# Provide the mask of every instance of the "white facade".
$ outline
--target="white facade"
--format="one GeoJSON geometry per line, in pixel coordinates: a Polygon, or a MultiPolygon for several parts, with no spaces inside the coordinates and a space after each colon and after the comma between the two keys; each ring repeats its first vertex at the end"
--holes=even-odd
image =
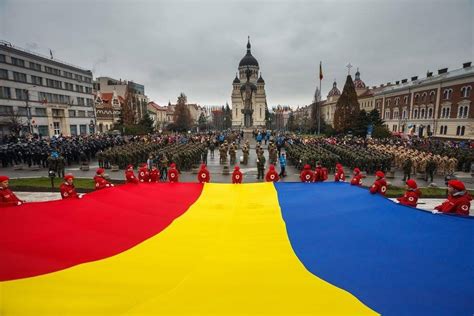
{"type": "Polygon", "coordinates": [[[23,125],[24,132],[30,131],[45,136],[62,135],[66,136],[82,134],[91,134],[95,132],[95,122],[94,99],[92,92],[92,71],[83,69],[15,47],[5,42],[0,42],[0,135],[9,134],[9,122],[15,116],[23,125]]]}

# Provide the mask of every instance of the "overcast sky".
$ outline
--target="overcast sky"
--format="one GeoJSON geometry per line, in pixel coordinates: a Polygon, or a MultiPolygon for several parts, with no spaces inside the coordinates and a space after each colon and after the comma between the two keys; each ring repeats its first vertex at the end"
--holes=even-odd
{"type": "Polygon", "coordinates": [[[266,84],[268,106],[280,104],[295,106],[310,103],[317,85],[319,60],[323,62],[323,97],[330,89],[335,78],[341,90],[345,79],[348,62],[360,69],[362,79],[370,86],[411,77],[415,75],[425,76],[427,70],[435,71],[442,67],[459,68],[463,62],[473,60],[474,5],[472,0],[372,1],[142,1],[13,0],[0,0],[0,38],[13,44],[47,55],[50,48],[57,58],[93,71],[95,77],[102,76],[131,80],[145,85],[146,94],[157,103],[175,102],[179,93],[184,92],[190,102],[206,105],[230,104],[232,84],[240,59],[245,55],[247,36],[251,37],[252,53],[257,59],[266,84]]]}

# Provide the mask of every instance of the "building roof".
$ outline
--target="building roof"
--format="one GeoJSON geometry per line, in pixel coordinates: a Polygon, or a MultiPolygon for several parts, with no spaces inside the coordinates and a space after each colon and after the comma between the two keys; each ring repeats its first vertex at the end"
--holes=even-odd
{"type": "Polygon", "coordinates": [[[341,95],[341,93],[339,89],[338,90],[336,81],[335,82],[334,80],[333,87],[329,92],[327,96],[328,97],[337,96],[341,95]]]}
{"type": "Polygon", "coordinates": [[[354,85],[356,89],[362,89],[366,88],[366,86],[364,82],[360,79],[360,73],[358,68],[357,71],[355,74],[355,76],[354,85]]]}
{"type": "Polygon", "coordinates": [[[165,106],[161,106],[156,103],[153,101],[148,103],[148,106],[153,108],[158,111],[166,111],[167,109],[167,107],[165,106]]]}
{"type": "MultiPolygon", "coordinates": [[[[109,103],[113,98],[113,93],[101,93],[97,95],[101,98],[102,102],[109,103]]],[[[119,102],[122,103],[125,101],[123,97],[119,96],[118,95],[119,102]]]]}
{"type": "Polygon", "coordinates": [[[389,85],[384,87],[380,87],[378,91],[374,93],[375,96],[400,91],[409,88],[413,89],[419,87],[435,84],[443,82],[450,80],[454,80],[474,75],[474,66],[468,66],[450,71],[443,72],[433,76],[427,77],[420,79],[416,78],[415,80],[408,81],[404,83],[394,84],[389,85]]]}

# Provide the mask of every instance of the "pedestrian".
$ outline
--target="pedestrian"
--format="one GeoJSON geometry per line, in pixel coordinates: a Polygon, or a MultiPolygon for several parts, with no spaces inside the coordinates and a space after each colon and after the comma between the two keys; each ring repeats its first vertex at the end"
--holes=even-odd
{"type": "Polygon", "coordinates": [[[419,198],[421,195],[421,191],[418,189],[416,181],[412,179],[410,179],[406,181],[406,190],[405,194],[401,197],[397,198],[397,199],[401,205],[403,205],[415,207],[417,206],[417,202],[419,198]]]}
{"type": "Polygon", "coordinates": [[[20,200],[10,189],[9,186],[9,177],[5,176],[0,176],[0,208],[11,206],[17,206],[22,205],[25,201],[20,200]]]}
{"type": "Polygon", "coordinates": [[[129,164],[125,173],[126,183],[131,183],[138,184],[139,182],[139,181],[135,176],[133,168],[134,170],[134,168],[132,164],[129,164]]]}
{"type": "Polygon", "coordinates": [[[385,174],[381,171],[377,171],[376,174],[376,179],[370,189],[370,193],[374,194],[377,193],[381,194],[381,195],[385,196],[387,189],[387,184],[385,178],[385,174]]]}
{"type": "Polygon", "coordinates": [[[314,174],[312,170],[311,171],[311,166],[308,164],[306,164],[300,174],[300,178],[301,182],[310,183],[314,181],[314,174]]]}
{"type": "Polygon", "coordinates": [[[138,179],[141,183],[148,182],[149,182],[149,171],[146,163],[142,163],[138,171],[138,179]]]}
{"type": "Polygon", "coordinates": [[[266,182],[278,182],[279,180],[279,176],[276,170],[275,171],[275,166],[272,164],[270,164],[269,167],[269,169],[265,177],[266,182]]]}
{"type": "Polygon", "coordinates": [[[232,175],[232,183],[235,184],[241,184],[243,180],[243,175],[241,171],[239,166],[235,166],[232,175]]]}
{"type": "Polygon", "coordinates": [[[150,177],[150,182],[154,183],[159,182],[160,178],[160,172],[156,165],[157,164],[153,164],[149,175],[150,177]]]}
{"type": "Polygon", "coordinates": [[[105,170],[102,168],[98,168],[96,171],[96,175],[94,176],[95,188],[97,190],[103,189],[105,188],[114,186],[113,184],[106,180],[104,176],[105,170]]]}
{"type": "Polygon", "coordinates": [[[175,163],[171,163],[170,168],[168,171],[168,178],[170,183],[175,183],[179,182],[179,173],[177,169],[176,170],[176,165],[175,163]]]}
{"type": "Polygon", "coordinates": [[[343,167],[340,163],[336,164],[336,168],[334,181],[337,182],[345,182],[345,176],[344,172],[343,167]]]}
{"type": "Polygon", "coordinates": [[[62,199],[82,198],[82,195],[78,194],[76,191],[74,184],[74,177],[72,174],[68,174],[64,176],[64,180],[65,180],[60,186],[60,191],[62,199]]]}
{"type": "Polygon", "coordinates": [[[433,213],[450,213],[460,215],[469,215],[472,197],[470,195],[466,190],[465,186],[463,182],[458,180],[448,180],[448,195],[447,200],[440,205],[435,207],[435,210],[433,210],[433,213]]]}
{"type": "Polygon", "coordinates": [[[203,165],[202,163],[198,172],[198,182],[201,183],[209,183],[210,181],[210,175],[208,170],[207,169],[205,164],[203,162],[203,165]]]}
{"type": "Polygon", "coordinates": [[[286,177],[286,157],[285,153],[281,153],[279,159],[280,167],[281,169],[279,175],[281,178],[286,177]]]}
{"type": "Polygon", "coordinates": [[[354,168],[353,173],[353,177],[351,181],[351,185],[362,186],[362,177],[363,177],[359,168],[354,168]]]}

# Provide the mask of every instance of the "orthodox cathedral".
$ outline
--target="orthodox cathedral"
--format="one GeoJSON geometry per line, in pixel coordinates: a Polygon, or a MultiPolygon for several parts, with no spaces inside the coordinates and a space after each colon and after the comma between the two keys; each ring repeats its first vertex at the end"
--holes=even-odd
{"type": "Polygon", "coordinates": [[[259,70],[259,63],[251,53],[251,47],[250,40],[248,40],[247,47],[247,53],[240,61],[237,74],[233,82],[232,97],[232,128],[248,128],[261,127],[265,126],[265,114],[267,106],[265,88],[265,82],[259,70]]]}

